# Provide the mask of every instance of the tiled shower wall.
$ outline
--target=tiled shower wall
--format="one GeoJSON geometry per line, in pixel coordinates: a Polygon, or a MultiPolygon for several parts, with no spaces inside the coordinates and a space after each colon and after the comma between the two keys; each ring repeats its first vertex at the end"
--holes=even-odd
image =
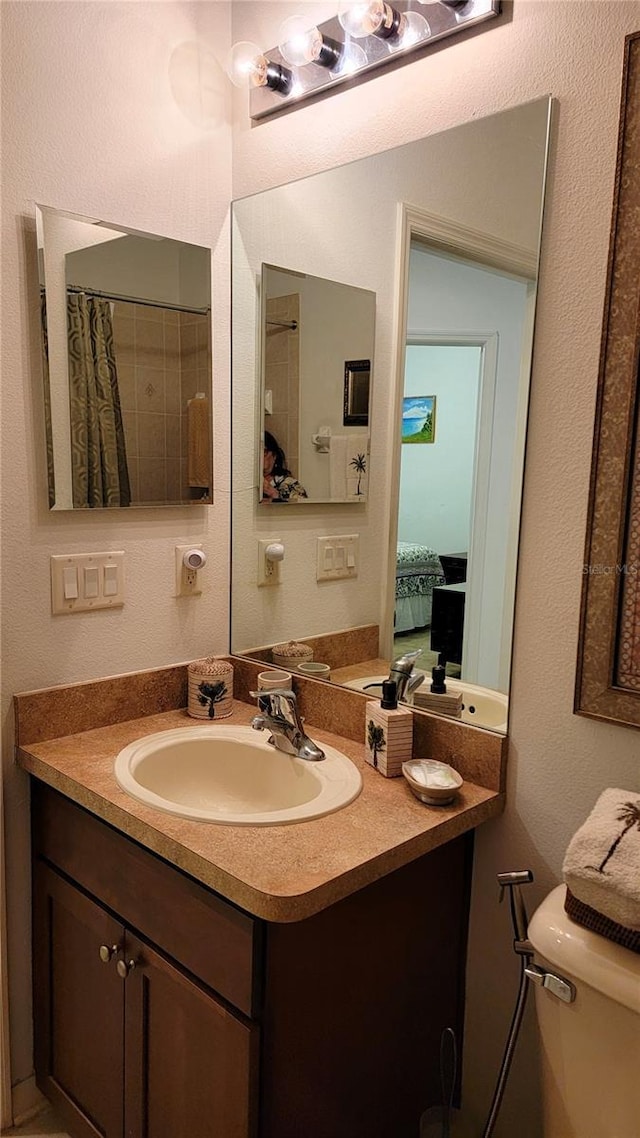
{"type": "Polygon", "coordinates": [[[116,301],[113,312],[114,344],[132,498],[132,504],[149,504],[190,500],[187,473],[187,401],[200,391],[210,393],[210,323],[207,316],[121,301],[116,301]]]}

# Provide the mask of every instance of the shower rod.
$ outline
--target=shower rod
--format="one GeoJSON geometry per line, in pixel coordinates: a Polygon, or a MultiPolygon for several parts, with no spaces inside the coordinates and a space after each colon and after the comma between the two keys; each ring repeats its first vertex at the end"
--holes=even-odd
{"type": "Polygon", "coordinates": [[[110,293],[85,287],[69,285],[66,291],[78,294],[84,293],[91,296],[112,301],[119,301],[186,313],[202,315],[209,315],[210,308],[193,308],[169,302],[158,301],[118,294],[110,293]]]}
{"type": "Polygon", "coordinates": [[[297,330],[298,326],[298,322],[294,320],[288,322],[284,321],[271,320],[267,319],[265,324],[279,327],[284,328],[291,330],[297,330]]]}

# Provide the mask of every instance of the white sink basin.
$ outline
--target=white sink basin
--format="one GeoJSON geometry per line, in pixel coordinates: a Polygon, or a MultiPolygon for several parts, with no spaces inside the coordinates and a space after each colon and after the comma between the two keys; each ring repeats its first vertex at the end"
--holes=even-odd
{"type": "MultiPolygon", "coordinates": [[[[463,722],[505,733],[507,729],[508,705],[508,697],[503,693],[461,681],[447,676],[447,689],[453,691],[461,691],[463,696],[463,708],[461,717],[457,722],[463,722]]],[[[371,684],[381,685],[388,675],[372,675],[348,681],[345,686],[358,690],[363,690],[371,684]]],[[[380,698],[381,688],[371,688],[367,693],[372,698],[380,698]]],[[[427,674],[419,690],[429,691],[430,678],[427,674]]],[[[413,702],[411,695],[407,703],[413,702]]]]}
{"type": "Polygon", "coordinates": [[[324,744],[325,760],[312,762],[282,753],[267,742],[267,734],[259,734],[249,726],[202,725],[165,731],[147,736],[125,747],[115,759],[115,774],[119,785],[131,796],[152,807],[189,818],[234,825],[278,825],[314,819],[342,808],[356,798],[362,786],[361,776],[355,765],[342,753],[324,744]]]}

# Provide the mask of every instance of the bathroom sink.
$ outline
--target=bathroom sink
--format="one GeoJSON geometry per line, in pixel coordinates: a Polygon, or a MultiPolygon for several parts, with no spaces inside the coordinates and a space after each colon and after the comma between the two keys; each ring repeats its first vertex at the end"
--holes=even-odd
{"type": "MultiPolygon", "coordinates": [[[[505,733],[507,729],[508,697],[503,693],[461,681],[447,676],[447,689],[453,691],[461,691],[463,696],[463,709],[459,721],[505,733]]],[[[388,675],[372,675],[348,681],[344,686],[361,691],[372,684],[381,685],[388,675]]],[[[373,698],[379,698],[381,694],[381,686],[372,688],[366,693],[373,698]]],[[[425,679],[419,690],[429,691],[430,677],[425,674],[425,679]]],[[[413,703],[410,695],[407,702],[413,703]]],[[[420,671],[414,668],[416,674],[420,671]]]]}
{"type": "Polygon", "coordinates": [[[303,760],[277,750],[252,728],[244,726],[201,725],[169,730],[144,737],[125,747],[115,758],[115,776],[123,791],[147,805],[188,818],[232,825],[278,825],[314,819],[344,807],[359,794],[363,782],[356,766],[342,753],[324,744],[325,759],[318,762],[303,760]]]}

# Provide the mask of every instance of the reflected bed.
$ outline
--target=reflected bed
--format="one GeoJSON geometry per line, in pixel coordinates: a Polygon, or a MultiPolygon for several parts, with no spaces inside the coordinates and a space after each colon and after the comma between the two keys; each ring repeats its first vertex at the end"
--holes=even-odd
{"type": "Polygon", "coordinates": [[[396,582],[395,634],[429,626],[431,622],[432,600],[433,588],[446,583],[440,559],[436,552],[424,545],[399,541],[397,545],[396,582]]]}

